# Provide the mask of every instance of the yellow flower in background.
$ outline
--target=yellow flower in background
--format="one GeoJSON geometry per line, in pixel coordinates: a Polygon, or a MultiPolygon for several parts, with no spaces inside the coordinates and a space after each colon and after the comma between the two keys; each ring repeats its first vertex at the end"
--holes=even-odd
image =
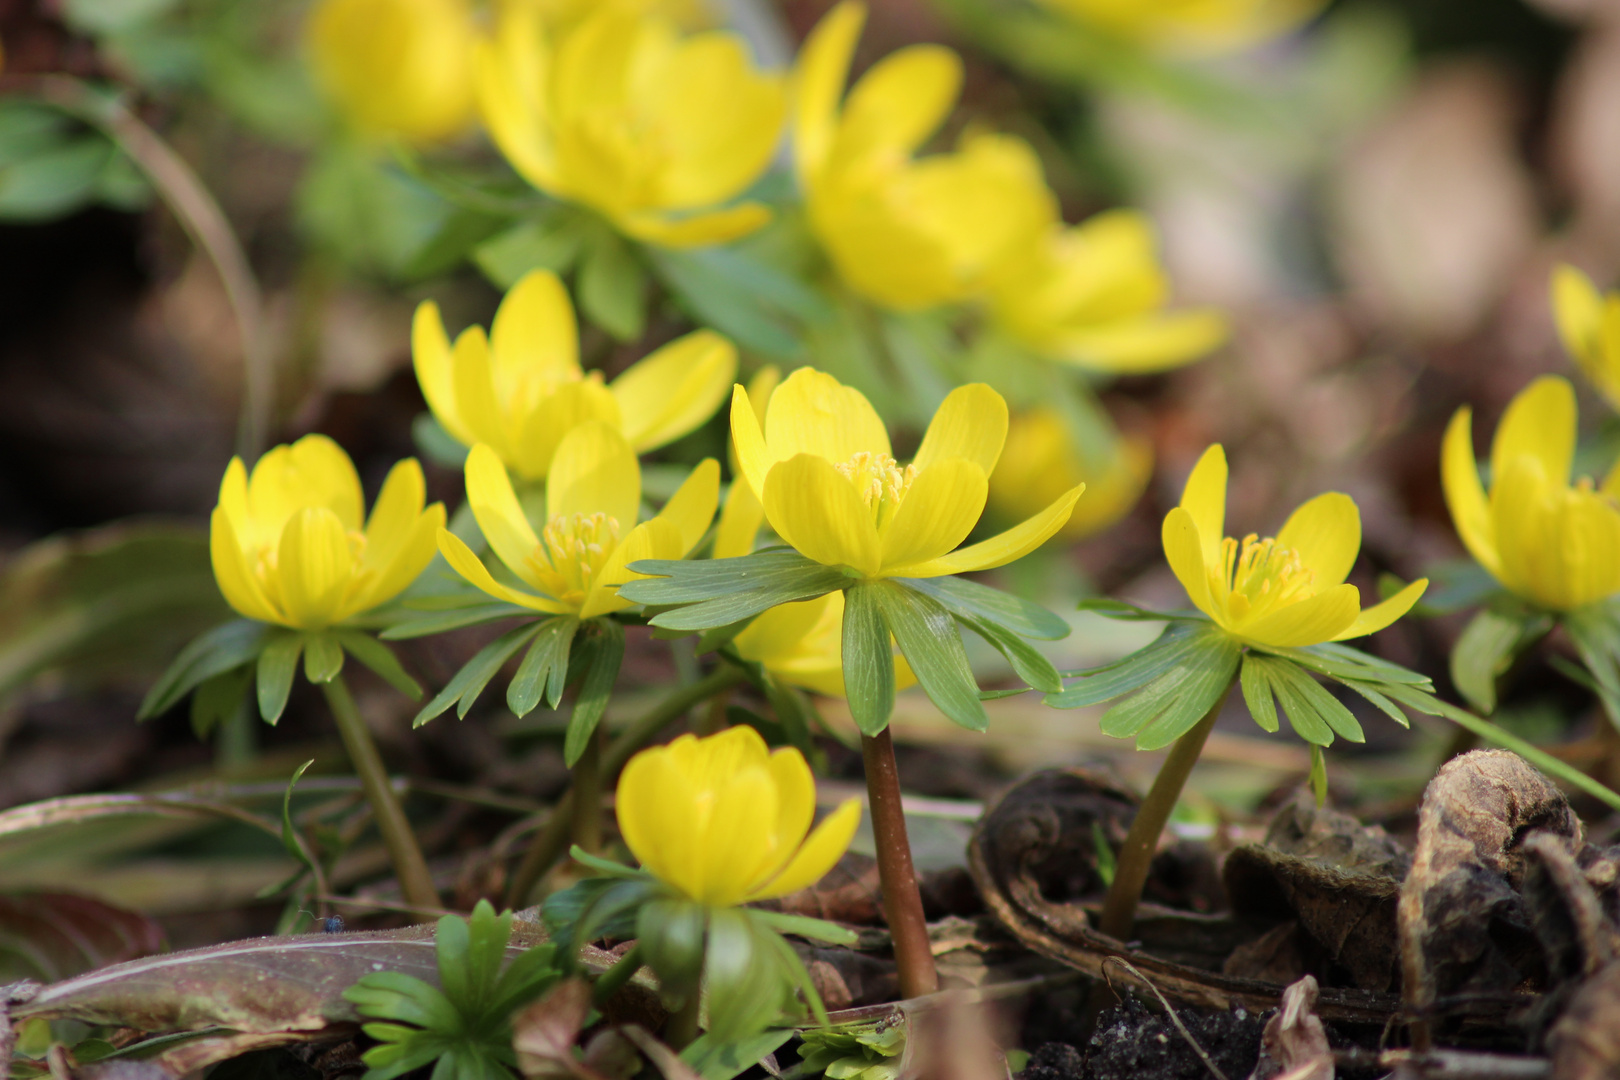
{"type": "MultiPolygon", "coordinates": [[[[752,553],[758,531],[765,519],[764,509],[757,496],[749,486],[737,458],[735,445],[728,445],[728,458],[734,479],[721,512],[713,550],[714,559],[743,556],[752,553]]],[[[781,380],[780,370],[772,364],[760,369],[748,383],[747,392],[751,407],[756,415],[764,415],[771,397],[781,380]]]]}
{"type": "Polygon", "coordinates": [[[474,114],[473,61],[476,32],[468,0],[319,0],[308,25],[308,43],[317,80],[353,126],[365,135],[400,139],[410,143],[428,143],[451,137],[468,127],[474,114]]]}
{"type": "Polygon", "coordinates": [[[1447,503],[1459,535],[1471,555],[1511,593],[1552,611],[1571,611],[1620,592],[1620,511],[1615,501],[1620,492],[1620,466],[1610,472],[1597,491],[1588,477],[1570,485],[1576,437],[1576,405],[1572,386],[1561,377],[1545,376],[1535,380],[1515,397],[1499,424],[1492,443],[1489,495],[1481,483],[1472,445],[1471,409],[1459,409],[1448,427],[1443,444],[1442,475],[1447,503]]]}
{"type": "MultiPolygon", "coordinates": [[[[843,592],[832,592],[811,600],[779,605],[764,612],[732,640],[735,648],[742,658],[757,662],[780,681],[832,697],[845,697],[842,657],[842,626],[845,603],[843,592]]],[[[904,656],[896,654],[893,659],[896,690],[904,689],[916,683],[916,678],[904,656]]]]}
{"type": "Polygon", "coordinates": [[[1007,434],[1007,408],[1001,396],[983,383],[953,389],[934,415],[913,462],[903,468],[894,460],[885,426],[862,394],[821,372],[802,367],[772,393],[762,426],[744,388],[734,387],[731,416],[732,437],[744,477],[761,499],[767,519],[777,535],[805,556],[824,565],[844,566],[867,578],[940,576],[993,568],[1014,561],[1040,545],[1063,526],[1083,488],[1072,488],[1035,516],[989,540],[957,549],[978,521],[986,503],[989,476],[995,467],[1007,434]]]}
{"type": "Polygon", "coordinates": [[[1241,541],[1223,536],[1228,464],[1218,443],[1205,452],[1189,477],[1179,506],[1172,509],[1163,521],[1162,538],[1167,560],[1195,606],[1233,636],[1264,647],[1300,647],[1360,637],[1385,628],[1409,611],[1426,589],[1427,579],[1413,582],[1391,598],[1362,611],[1358,588],[1344,582],[1359,552],[1361,540],[1360,514],[1353,500],[1341,493],[1324,493],[1298,507],[1274,538],[1244,537],[1241,541]]]}
{"type": "Polygon", "coordinates": [[[1620,293],[1601,294],[1588,277],[1573,266],[1562,264],[1555,269],[1551,284],[1552,303],[1558,332],[1564,347],[1587,378],[1613,408],[1620,411],[1620,293]]]}
{"type": "Polygon", "coordinates": [[[226,471],[211,522],[211,557],[216,579],[229,605],[248,618],[302,630],[317,630],[339,623],[392,599],[413,582],[433,558],[436,534],[446,519],[441,503],[425,507],[425,484],[421,468],[413,458],[397,463],[389,474],[368,521],[364,521],[364,498],[358,476],[348,455],[331,439],[313,434],[265,453],[249,473],[240,458],[233,459],[226,471]]]}
{"type": "Polygon", "coordinates": [[[1229,333],[1226,318],[1215,309],[1166,310],[1170,292],[1169,278],[1158,258],[1156,232],[1146,215],[1127,209],[1101,213],[1077,226],[1065,228],[1055,217],[1046,232],[997,268],[989,293],[990,315],[1003,332],[1036,353],[1078,367],[1113,373],[1146,373],[1166,370],[1198,359],[1223,343],[1229,333]]]}
{"type": "Polygon", "coordinates": [[[768,210],[756,202],[721,208],[753,184],[768,167],[778,145],[786,112],[784,78],[757,70],[741,37],[728,31],[710,31],[682,37],[671,21],[606,3],[557,41],[545,29],[539,12],[529,5],[509,4],[502,12],[494,40],[479,44],[477,94],[487,127],[500,150],[527,181],[551,196],[594,208],[628,236],[654,245],[681,248],[728,242],[756,230],[770,218],[768,210]]]}
{"type": "Polygon", "coordinates": [[[788,747],[771,752],[755,729],[740,725],[706,738],[684,735],[665,746],[640,751],[625,767],[616,790],[616,815],[626,843],[646,871],[695,902],[720,908],[782,896],[812,885],[832,869],[847,848],[861,819],[859,799],[846,800],[814,829],[815,781],[799,750],[788,747]]]}
{"type": "Polygon", "coordinates": [[[594,419],[620,429],[637,452],[662,446],[692,431],[714,414],[736,374],[736,351],[729,341],[709,330],[696,331],[668,344],[631,366],[608,385],[597,372],[584,373],[578,361],[578,332],[573,307],[561,282],[548,271],[533,271],[517,283],[502,301],[487,337],[481,327],[468,327],[451,346],[437,305],[429,300],[418,307],[413,326],[413,354],[416,373],[428,405],[445,430],[464,445],[487,444],[521,479],[544,479],[560,440],[577,425],[594,419]]]}
{"type": "Polygon", "coordinates": [[[985,133],[968,133],[955,152],[915,158],[916,152],[942,124],[960,94],[961,61],[953,51],[937,45],[913,45],[884,58],[864,74],[840,105],[851,60],[865,17],[864,4],[845,0],[825,17],[805,42],[796,70],[794,153],[798,177],[806,198],[812,228],[834,266],[849,285],[877,303],[896,310],[918,310],[969,299],[983,290],[987,272],[1042,233],[1056,212],[1035,155],[1021,139],[985,133]]]}
{"type": "Polygon", "coordinates": [[[473,446],[465,467],[468,506],[495,555],[534,594],[499,583],[466,544],[444,528],[438,531],[438,548],[458,574],[489,595],[541,612],[591,618],[631,606],[617,595],[616,586],[640,576],[625,568],[639,559],[683,559],[706,533],[718,503],[719,466],[712,458],[699,464],[656,517],[637,525],[641,500],[640,466],[632,446],[618,430],[597,420],[574,427],[560,442],[546,487],[546,524],[538,536],[523,511],[499,455],[488,445],[473,446]]]}
{"type": "Polygon", "coordinates": [[[1061,414],[1054,408],[1040,408],[1010,416],[1006,445],[990,479],[988,506],[1002,520],[1019,520],[1040,511],[1073,487],[1084,484],[1086,493],[1056,537],[1070,542],[1102,531],[1124,517],[1139,500],[1151,476],[1153,464],[1151,444],[1143,438],[1126,437],[1117,442],[1115,456],[1102,469],[1085,460],[1061,414]]]}
{"type": "Polygon", "coordinates": [[[712,26],[716,21],[714,6],[707,0],[502,0],[502,7],[527,4],[539,12],[547,27],[553,29],[568,29],[602,7],[609,4],[640,15],[659,16],[669,19],[684,29],[697,29],[712,26]]]}
{"type": "Polygon", "coordinates": [[[1041,0],[1045,5],[1065,15],[1116,35],[1151,45],[1196,52],[1218,52],[1255,45],[1294,29],[1326,7],[1326,0],[1041,0]]]}

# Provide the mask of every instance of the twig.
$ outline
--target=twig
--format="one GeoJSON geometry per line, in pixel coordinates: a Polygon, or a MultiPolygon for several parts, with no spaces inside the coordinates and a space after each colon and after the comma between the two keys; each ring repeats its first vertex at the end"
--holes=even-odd
{"type": "MultiPolygon", "coordinates": [[[[1109,957],[1104,961],[1103,972],[1110,990],[1114,990],[1112,980],[1108,978],[1107,967],[1109,963],[1117,964],[1125,969],[1150,989],[1160,1002],[1169,1018],[1181,1035],[1197,1054],[1207,1069],[1219,1080],[1228,1080],[1228,1078],[1196,1040],[1185,1026],[1175,1010],[1153,982],[1147,978],[1133,965],[1119,957],[1109,957]]],[[[1118,998],[1118,991],[1113,991],[1118,998]]]]}

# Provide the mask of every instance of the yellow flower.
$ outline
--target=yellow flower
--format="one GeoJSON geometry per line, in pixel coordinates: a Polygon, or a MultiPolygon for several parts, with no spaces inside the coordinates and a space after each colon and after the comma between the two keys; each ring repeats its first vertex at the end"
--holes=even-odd
{"type": "MultiPolygon", "coordinates": [[[[843,592],[835,592],[810,600],[779,605],[761,614],[732,641],[739,656],[757,662],[780,681],[832,697],[845,697],[842,657],[843,592]]],[[[894,656],[896,690],[905,689],[917,680],[904,656],[894,656]]]]}
{"type": "Polygon", "coordinates": [[[553,273],[535,270],[518,282],[503,300],[487,336],[481,327],[469,327],[450,345],[437,305],[430,301],[418,306],[413,327],[414,366],[426,400],[443,428],[463,444],[487,443],[518,476],[531,481],[545,477],[560,440],[578,424],[595,419],[620,429],[637,452],[656,448],[692,431],[716,412],[736,373],[736,352],[729,340],[703,329],[663,346],[605,386],[599,372],[584,373],[579,364],[577,324],[567,292],[553,273]]]}
{"type": "Polygon", "coordinates": [[[1613,408],[1620,410],[1620,293],[1601,294],[1586,275],[1572,266],[1563,263],[1555,269],[1551,287],[1553,307],[1559,334],[1564,346],[1588,379],[1599,391],[1613,408]]]}
{"type": "Polygon", "coordinates": [[[640,559],[679,559],[685,557],[706,533],[718,503],[719,464],[710,458],[699,464],[656,517],[636,525],[641,501],[640,467],[633,448],[618,430],[597,420],[574,427],[560,442],[546,488],[546,525],[538,537],[525,516],[498,453],[485,444],[474,446],[467,459],[465,473],[468,503],[490,548],[507,568],[539,595],[498,583],[467,545],[447,530],[438,531],[438,547],[452,567],[468,581],[492,596],[542,612],[592,618],[631,606],[617,595],[616,586],[638,577],[625,566],[640,559]]]}
{"type": "Polygon", "coordinates": [[[986,506],[988,480],[1007,436],[1007,408],[1001,396],[983,383],[960,387],[949,394],[932,419],[913,463],[902,468],[893,458],[886,428],[863,395],[824,373],[801,367],[771,395],[763,429],[743,387],[734,387],[731,414],[732,438],[749,487],[762,494],[765,516],[777,534],[802,554],[823,565],[844,566],[864,577],[930,577],[989,569],[1021,558],[1062,528],[1083,488],[1072,488],[1037,515],[992,539],[958,550],[986,506]]]}
{"type": "Polygon", "coordinates": [[[456,134],[466,128],[473,117],[473,54],[476,32],[467,0],[321,0],[310,18],[308,40],[316,75],[328,94],[356,129],[369,136],[398,138],[410,143],[430,143],[456,134]]]}
{"type": "Polygon", "coordinates": [[[1059,411],[1045,407],[1011,415],[1006,443],[990,481],[988,505],[1001,520],[1017,520],[1038,512],[1071,488],[1084,483],[1087,492],[1057,536],[1072,541],[1102,531],[1127,514],[1140,498],[1152,473],[1153,459],[1151,444],[1143,438],[1122,438],[1111,461],[1100,471],[1084,459],[1059,411]]]}
{"type": "Polygon", "coordinates": [[[813,229],[837,270],[850,286],[881,305],[898,310],[917,310],[968,299],[982,291],[988,271],[1042,232],[1056,211],[1033,152],[1019,138],[969,132],[956,152],[915,159],[915,153],[939,127],[958,98],[962,63],[954,52],[937,45],[908,46],[875,64],[839,105],[865,15],[864,4],[846,0],[824,18],[805,42],[796,71],[794,159],[813,229]]]}
{"type": "Polygon", "coordinates": [[[859,799],[848,799],[814,829],[815,782],[801,752],[790,747],[771,752],[755,729],[740,725],[705,739],[685,734],[667,745],[639,752],[625,767],[616,790],[616,815],[626,843],[645,870],[699,904],[722,907],[783,896],[814,884],[834,866],[849,844],[861,817],[859,799]]]}
{"type": "Polygon", "coordinates": [[[555,43],[531,6],[511,3],[502,13],[494,40],[479,45],[478,98],[488,129],[503,154],[529,183],[555,197],[592,207],[633,238],[672,249],[722,243],[753,232],[769,219],[767,208],[753,202],[716,209],[751,186],[768,167],[778,143],[786,112],[784,79],[756,69],[742,38],[728,31],[710,31],[682,38],[671,22],[607,3],[555,43]]]}
{"type": "Polygon", "coordinates": [[[1448,506],[1461,539],[1475,559],[1513,594],[1552,611],[1570,611],[1620,592],[1620,511],[1615,501],[1620,492],[1620,466],[1611,471],[1597,491],[1588,477],[1570,486],[1577,422],[1573,389],[1565,379],[1546,375],[1535,380],[1515,397],[1501,420],[1492,443],[1490,467],[1492,481],[1488,498],[1479,476],[1472,445],[1470,409],[1459,409],[1448,427],[1443,445],[1442,476],[1448,506]]]}
{"type": "Polygon", "coordinates": [[[1168,562],[1196,606],[1237,639],[1274,648],[1306,646],[1364,636],[1385,628],[1407,612],[1427,588],[1427,579],[1415,581],[1391,598],[1362,611],[1358,589],[1344,582],[1360,550],[1361,532],[1358,508],[1348,496],[1337,492],[1320,495],[1297,508],[1274,539],[1249,535],[1241,541],[1223,537],[1227,467],[1223,448],[1216,443],[1203,454],[1187,483],[1179,506],[1171,510],[1163,522],[1162,539],[1168,562]]]}
{"type": "Polygon", "coordinates": [[[368,521],[363,524],[364,499],[358,476],[347,454],[328,437],[312,435],[267,452],[249,474],[239,457],[232,460],[225,474],[211,524],[211,560],[222,593],[233,608],[248,618],[303,630],[317,630],[347,620],[393,598],[412,583],[433,558],[436,534],[446,519],[441,503],[424,508],[425,486],[422,471],[414,458],[399,462],[389,474],[368,521]]]}
{"type": "MultiPolygon", "coordinates": [[[[713,549],[713,558],[742,557],[752,552],[759,528],[764,523],[764,510],[757,496],[749,486],[738,462],[734,443],[728,445],[728,456],[734,480],[722,509],[713,549]]],[[[764,414],[770,398],[781,381],[780,370],[772,364],[761,369],[748,383],[747,392],[751,406],[756,415],[764,414]]]]}
{"type": "Polygon", "coordinates": [[[1327,0],[1042,0],[1046,5],[1066,15],[1119,36],[1149,44],[1197,52],[1213,52],[1247,47],[1288,32],[1321,11],[1327,0]]]}
{"type": "Polygon", "coordinates": [[[709,0],[503,0],[503,7],[519,5],[527,3],[538,10],[548,29],[565,29],[570,28],[609,2],[623,9],[645,15],[661,16],[686,29],[706,28],[715,24],[715,13],[709,0]]]}
{"type": "Polygon", "coordinates": [[[1166,312],[1170,288],[1168,277],[1157,257],[1155,232],[1149,218],[1136,211],[1118,210],[1100,214],[1077,226],[1066,228],[1057,220],[1025,250],[1004,261],[994,274],[989,297],[991,316],[1004,332],[1036,353],[1083,368],[1120,373],[1157,372],[1188,363],[1224,343],[1228,330],[1224,315],[1210,308],[1166,312]]]}

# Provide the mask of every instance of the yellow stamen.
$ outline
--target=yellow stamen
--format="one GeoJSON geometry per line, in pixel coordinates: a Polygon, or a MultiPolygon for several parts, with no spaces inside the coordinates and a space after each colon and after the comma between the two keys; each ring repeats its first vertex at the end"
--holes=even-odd
{"type": "Polygon", "coordinates": [[[1222,540],[1220,565],[1211,572],[1211,591],[1218,604],[1223,602],[1232,620],[1244,620],[1315,594],[1314,573],[1305,565],[1297,552],[1278,544],[1274,538],[1260,538],[1255,534],[1249,534],[1240,542],[1230,537],[1222,540]]]}
{"type": "Polygon", "coordinates": [[[538,582],[553,598],[570,605],[581,605],[619,541],[619,522],[603,512],[588,514],[578,513],[554,517],[544,530],[541,543],[529,559],[530,566],[537,576],[538,582]]]}
{"type": "Polygon", "coordinates": [[[886,454],[860,451],[835,467],[852,483],[868,508],[872,511],[875,524],[881,529],[890,521],[917,474],[916,465],[908,465],[902,469],[894,459],[886,454]]]}

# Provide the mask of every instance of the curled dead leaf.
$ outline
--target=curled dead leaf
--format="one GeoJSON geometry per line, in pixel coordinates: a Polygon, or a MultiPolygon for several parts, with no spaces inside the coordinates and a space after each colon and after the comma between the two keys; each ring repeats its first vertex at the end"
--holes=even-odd
{"type": "Polygon", "coordinates": [[[1319,995],[1319,986],[1312,976],[1307,975],[1284,989],[1281,1007],[1267,1022],[1262,1035],[1261,1059],[1248,1080],[1333,1080],[1335,1073],[1334,1062],[1324,1026],[1313,1010],[1319,995]]]}

